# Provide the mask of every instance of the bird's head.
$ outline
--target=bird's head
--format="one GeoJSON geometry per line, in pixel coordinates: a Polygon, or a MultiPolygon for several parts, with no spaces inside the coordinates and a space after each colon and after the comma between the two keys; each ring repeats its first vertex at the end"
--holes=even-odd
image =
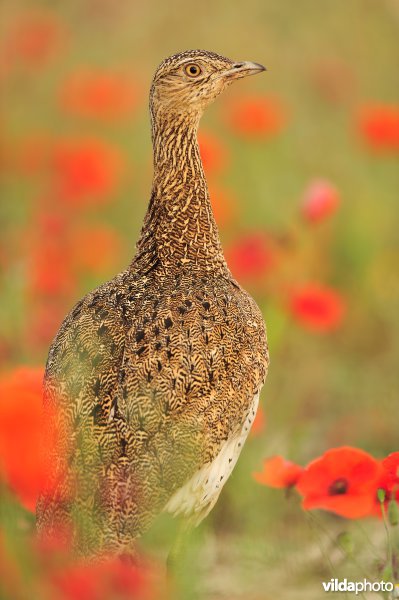
{"type": "Polygon", "coordinates": [[[252,62],[236,62],[215,53],[201,50],[193,50],[179,53],[164,60],[159,66],[155,73],[152,84],[150,98],[151,107],[156,112],[160,111],[179,115],[188,114],[201,115],[205,107],[209,104],[227,87],[233,82],[239,79],[266,70],[262,65],[252,62]]]}

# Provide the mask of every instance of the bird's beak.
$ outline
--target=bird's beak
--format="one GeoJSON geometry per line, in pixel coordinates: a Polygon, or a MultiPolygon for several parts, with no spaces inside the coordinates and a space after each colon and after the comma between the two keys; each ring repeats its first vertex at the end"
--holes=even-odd
{"type": "Polygon", "coordinates": [[[230,69],[226,70],[223,74],[229,79],[236,79],[244,77],[258,73],[267,70],[264,66],[258,63],[247,61],[243,62],[238,62],[233,64],[230,69]]]}

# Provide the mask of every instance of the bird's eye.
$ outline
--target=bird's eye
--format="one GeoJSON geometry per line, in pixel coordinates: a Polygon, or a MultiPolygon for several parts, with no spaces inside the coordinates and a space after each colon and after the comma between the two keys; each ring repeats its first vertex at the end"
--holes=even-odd
{"type": "Polygon", "coordinates": [[[195,63],[191,63],[187,65],[186,64],[185,70],[186,74],[191,77],[198,77],[202,72],[202,71],[199,65],[195,63]]]}

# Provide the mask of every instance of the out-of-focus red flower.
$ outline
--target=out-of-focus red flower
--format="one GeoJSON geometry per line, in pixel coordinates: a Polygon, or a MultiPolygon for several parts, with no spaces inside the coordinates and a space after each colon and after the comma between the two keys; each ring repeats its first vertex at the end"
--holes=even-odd
{"type": "Polygon", "coordinates": [[[72,264],[65,247],[57,238],[45,238],[32,249],[30,257],[31,261],[29,273],[29,287],[31,293],[50,296],[63,296],[71,294],[76,285],[76,278],[72,268],[72,264]]]}
{"type": "Polygon", "coordinates": [[[281,456],[278,455],[265,460],[263,464],[263,471],[259,473],[254,473],[253,475],[256,481],[261,484],[276,488],[288,488],[294,486],[297,482],[303,471],[302,467],[292,462],[285,459],[281,456]]]}
{"type": "Polygon", "coordinates": [[[166,598],[166,594],[161,593],[154,580],[154,575],[148,571],[125,562],[118,558],[99,563],[85,564],[76,564],[66,568],[62,571],[54,574],[52,578],[52,586],[58,594],[59,600],[107,600],[111,598],[117,598],[121,600],[134,598],[136,600],[155,600],[159,598],[166,598]]]}
{"type": "Polygon", "coordinates": [[[49,207],[38,212],[35,219],[35,231],[41,235],[40,240],[49,238],[57,240],[63,239],[67,236],[70,223],[66,215],[56,209],[49,207]]]}
{"type": "Polygon", "coordinates": [[[345,446],[328,450],[320,457],[311,462],[305,469],[296,485],[297,490],[303,497],[302,505],[305,510],[318,509],[328,510],[344,517],[356,519],[369,515],[372,509],[377,485],[381,472],[381,464],[367,453],[359,449],[345,446]]]}
{"type": "Polygon", "coordinates": [[[328,181],[320,179],[321,180],[313,180],[305,191],[301,209],[304,219],[312,223],[321,221],[329,217],[335,213],[340,203],[340,196],[337,189],[328,181]]]}
{"type": "Polygon", "coordinates": [[[35,348],[47,348],[53,339],[59,328],[65,316],[67,310],[63,302],[58,302],[48,298],[40,298],[40,301],[31,307],[27,321],[27,330],[26,337],[31,346],[35,348]]]}
{"type": "Polygon", "coordinates": [[[54,146],[53,163],[56,191],[63,201],[71,205],[89,206],[107,202],[116,191],[120,182],[124,164],[123,157],[119,149],[104,141],[96,138],[78,137],[60,140],[54,146]]]}
{"type": "Polygon", "coordinates": [[[399,492],[399,451],[390,454],[382,460],[382,466],[384,474],[386,478],[387,488],[390,492],[395,490],[399,492]]]}
{"type": "Polygon", "coordinates": [[[378,490],[383,490],[385,497],[383,504],[387,513],[389,502],[394,500],[399,501],[399,452],[394,452],[381,461],[381,472],[380,477],[375,488],[374,503],[370,514],[382,518],[382,512],[381,501],[378,495],[378,490]]]}
{"type": "Polygon", "coordinates": [[[13,22],[11,22],[3,44],[3,55],[7,60],[12,62],[19,61],[27,65],[36,67],[44,65],[47,61],[55,55],[63,45],[66,39],[66,33],[64,25],[53,12],[42,9],[29,12],[25,12],[18,15],[13,22]]]}
{"type": "Polygon", "coordinates": [[[276,98],[257,96],[248,96],[246,97],[241,97],[231,104],[230,109],[227,114],[228,123],[233,131],[243,136],[264,138],[275,135],[281,132],[286,124],[287,118],[286,111],[281,102],[276,98]]]}
{"type": "Polygon", "coordinates": [[[227,262],[234,276],[239,280],[255,280],[260,278],[267,274],[270,269],[275,266],[276,258],[275,253],[271,243],[265,234],[259,232],[255,232],[237,239],[234,244],[227,248],[226,253],[227,262]]]}
{"type": "Polygon", "coordinates": [[[367,144],[375,150],[384,151],[399,151],[399,104],[369,104],[361,107],[359,110],[356,118],[358,131],[360,135],[367,144]]]}
{"type": "Polygon", "coordinates": [[[100,274],[115,266],[122,252],[122,242],[120,237],[117,232],[106,226],[98,226],[96,227],[84,228],[77,230],[73,233],[72,259],[77,268],[100,274]]]}
{"type": "Polygon", "coordinates": [[[60,103],[62,108],[68,112],[83,117],[88,117],[111,121],[122,119],[130,115],[137,105],[138,97],[137,86],[125,76],[111,71],[100,71],[88,68],[82,68],[69,76],[64,82],[60,91],[60,103]]]}
{"type": "Polygon", "coordinates": [[[345,302],[338,292],[328,287],[313,283],[300,287],[292,292],[289,303],[289,309],[294,318],[303,326],[313,331],[322,333],[335,330],[340,326],[343,320],[346,310],[345,302]]]}
{"type": "Polygon", "coordinates": [[[24,506],[30,511],[34,511],[37,496],[45,478],[43,458],[41,451],[42,399],[42,382],[44,373],[42,368],[20,367],[4,374],[0,378],[0,475],[17,495],[24,506]]]}
{"type": "Polygon", "coordinates": [[[253,423],[250,431],[250,435],[255,436],[257,436],[261,434],[265,429],[266,423],[266,419],[264,411],[262,406],[259,406],[253,423]]]}
{"type": "Polygon", "coordinates": [[[220,171],[226,167],[229,159],[227,149],[220,139],[210,132],[201,131],[198,136],[198,140],[203,167],[207,174],[212,174],[220,171]]]}
{"type": "Polygon", "coordinates": [[[217,223],[219,227],[224,227],[232,221],[237,211],[237,205],[235,197],[230,192],[212,184],[210,187],[210,198],[213,212],[217,223]]]}

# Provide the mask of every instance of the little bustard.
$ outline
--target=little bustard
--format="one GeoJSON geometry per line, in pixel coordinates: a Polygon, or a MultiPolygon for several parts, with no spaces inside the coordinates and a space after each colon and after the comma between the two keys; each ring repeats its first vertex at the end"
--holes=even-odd
{"type": "Polygon", "coordinates": [[[38,531],[41,536],[56,535],[67,529],[74,547],[82,554],[133,552],[134,540],[146,530],[156,514],[162,511],[183,515],[192,525],[200,522],[213,507],[236,462],[256,413],[259,395],[267,373],[268,352],[264,322],[256,304],[232,277],[224,258],[211,206],[197,141],[197,128],[204,109],[229,85],[240,78],[265,70],[263,66],[250,62],[235,62],[212,52],[195,50],[173,55],[162,62],[155,73],[150,93],[154,172],[151,196],[135,257],[127,269],[80,300],[64,320],[51,347],[46,368],[44,401],[47,427],[48,480],[37,504],[38,531]]]}

